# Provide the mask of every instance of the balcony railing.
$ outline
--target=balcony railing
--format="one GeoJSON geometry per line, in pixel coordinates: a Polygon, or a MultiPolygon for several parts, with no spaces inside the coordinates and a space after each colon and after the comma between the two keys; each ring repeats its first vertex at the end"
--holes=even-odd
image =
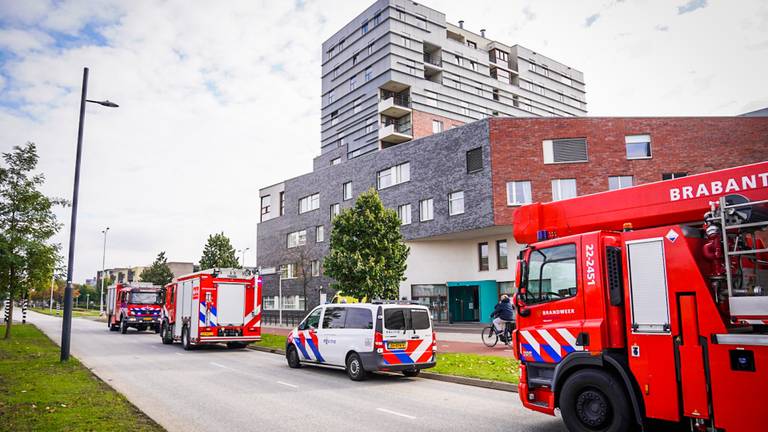
{"type": "Polygon", "coordinates": [[[386,127],[394,124],[394,131],[402,134],[411,135],[411,124],[410,120],[402,121],[397,121],[400,119],[395,119],[385,118],[382,127],[386,127]]]}
{"type": "Polygon", "coordinates": [[[433,56],[432,54],[428,53],[424,53],[424,62],[438,67],[442,67],[442,62],[440,57],[438,56],[433,56]]]}
{"type": "Polygon", "coordinates": [[[393,104],[399,106],[409,108],[410,106],[410,99],[408,94],[397,93],[386,91],[382,92],[382,101],[389,99],[393,99],[393,104]]]}

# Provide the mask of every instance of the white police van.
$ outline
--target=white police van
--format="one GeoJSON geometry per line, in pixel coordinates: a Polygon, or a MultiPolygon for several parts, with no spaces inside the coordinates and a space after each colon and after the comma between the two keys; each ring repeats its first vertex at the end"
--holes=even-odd
{"type": "Polygon", "coordinates": [[[436,363],[436,341],[428,308],[422,305],[398,304],[355,303],[351,304],[326,304],[315,307],[289,335],[286,342],[286,358],[290,368],[298,368],[304,363],[343,367],[351,379],[357,381],[365,379],[368,372],[377,371],[399,371],[410,377],[416,376],[421,369],[434,367],[436,363]]]}

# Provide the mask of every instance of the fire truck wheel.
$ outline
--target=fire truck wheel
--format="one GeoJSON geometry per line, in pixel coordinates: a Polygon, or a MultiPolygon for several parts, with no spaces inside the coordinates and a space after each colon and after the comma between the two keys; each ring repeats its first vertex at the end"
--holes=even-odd
{"type": "Polygon", "coordinates": [[[113,324],[112,323],[112,314],[108,315],[107,325],[109,330],[112,331],[117,331],[119,327],[113,324]]]}
{"type": "Polygon", "coordinates": [[[162,343],[165,344],[171,344],[173,343],[173,339],[170,328],[169,327],[167,321],[163,321],[161,325],[161,335],[162,343]]]}
{"type": "Polygon", "coordinates": [[[367,372],[363,368],[362,361],[357,353],[353,353],[348,356],[346,366],[346,371],[349,377],[354,381],[364,381],[367,377],[367,372]]]}
{"type": "Polygon", "coordinates": [[[126,334],[127,332],[128,327],[127,322],[124,317],[121,317],[120,326],[120,331],[122,334],[126,334]]]}
{"type": "Polygon", "coordinates": [[[161,329],[161,325],[159,324],[158,324],[154,326],[154,330],[155,334],[158,334],[159,333],[161,329]]]}
{"type": "Polygon", "coordinates": [[[300,368],[301,366],[297,350],[293,345],[292,345],[287,348],[286,353],[286,359],[288,364],[290,368],[300,368]]]}
{"type": "Polygon", "coordinates": [[[632,425],[631,410],[625,393],[620,383],[609,374],[603,371],[586,369],[576,372],[566,380],[560,393],[559,404],[563,420],[569,431],[590,432],[614,432],[630,430],[632,425]]]}
{"type": "Polygon", "coordinates": [[[189,328],[185,326],[182,329],[182,345],[183,349],[188,351],[192,349],[192,345],[191,345],[189,328]]]}

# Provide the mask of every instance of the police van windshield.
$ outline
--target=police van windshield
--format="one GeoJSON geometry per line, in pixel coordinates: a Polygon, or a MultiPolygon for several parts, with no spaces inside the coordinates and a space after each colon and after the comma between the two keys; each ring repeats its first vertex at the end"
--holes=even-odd
{"type": "Polygon", "coordinates": [[[429,316],[427,311],[423,309],[403,308],[384,309],[384,326],[389,330],[424,330],[430,328],[429,316]]]}
{"type": "Polygon", "coordinates": [[[158,301],[158,294],[154,292],[135,292],[130,294],[129,303],[136,304],[156,304],[158,301]]]}

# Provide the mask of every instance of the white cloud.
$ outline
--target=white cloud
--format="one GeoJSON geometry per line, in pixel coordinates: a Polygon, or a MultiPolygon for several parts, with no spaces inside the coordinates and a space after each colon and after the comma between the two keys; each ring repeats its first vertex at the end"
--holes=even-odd
{"type": "MultiPolygon", "coordinates": [[[[90,66],[89,97],[119,102],[119,110],[89,105],[86,119],[75,275],[78,282],[92,275],[101,262],[101,229],[110,225],[107,266],[148,264],[161,249],[173,260],[197,261],[207,234],[222,231],[231,236],[237,248],[250,247],[248,263],[254,263],[259,188],[310,171],[313,157],[319,153],[320,43],[366,8],[360,1],[308,1],[299,8],[288,2],[246,1],[220,3],[149,1],[100,3],[98,9],[87,2],[0,2],[0,50],[13,51],[0,66],[0,152],[29,140],[39,144],[42,170],[47,175],[46,193],[70,199],[82,68],[90,66]]],[[[632,2],[525,2],[513,6],[488,0],[472,3],[434,0],[425,4],[446,13],[450,23],[463,19],[470,30],[488,29],[488,36],[510,44],[521,44],[585,72],[590,115],[730,115],[767,99],[759,93],[768,70],[765,56],[758,55],[766,29],[768,8],[762,1],[739,2],[739,6],[717,3],[691,14],[677,15],[676,4],[632,2]],[[578,18],[600,13],[599,24],[586,29],[578,18]],[[658,25],[668,26],[668,31],[655,31],[658,25]]],[[[60,221],[69,223],[69,210],[61,210],[60,221]]],[[[56,238],[66,247],[67,228],[56,238]]]]}

